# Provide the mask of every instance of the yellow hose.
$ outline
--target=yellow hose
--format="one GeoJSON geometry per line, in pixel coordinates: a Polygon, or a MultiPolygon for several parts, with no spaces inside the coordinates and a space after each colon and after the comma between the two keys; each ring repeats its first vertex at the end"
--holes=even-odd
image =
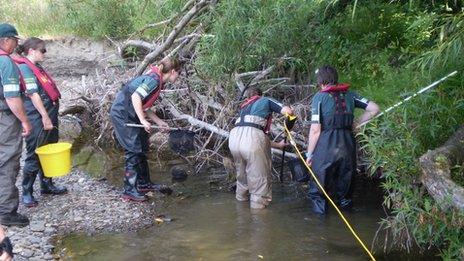
{"type": "Polygon", "coordinates": [[[285,130],[292,146],[294,147],[297,154],[304,163],[307,169],[308,169],[316,183],[327,199],[335,209],[350,231],[362,247],[367,253],[371,259],[375,261],[376,260],[373,255],[366,246],[354,230],[348,221],[333,201],[329,196],[323,187],[320,183],[312,170],[308,165],[301,154],[291,134],[286,125],[287,124],[284,124],[285,130]]]}

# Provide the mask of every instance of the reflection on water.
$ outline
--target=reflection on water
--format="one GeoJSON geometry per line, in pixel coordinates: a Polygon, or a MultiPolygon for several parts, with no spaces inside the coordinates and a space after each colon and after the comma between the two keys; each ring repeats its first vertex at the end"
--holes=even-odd
{"type": "MultiPolygon", "coordinates": [[[[157,206],[158,213],[173,219],[173,222],[165,222],[139,232],[120,234],[110,234],[93,236],[79,235],[71,235],[63,238],[56,251],[65,255],[63,259],[78,260],[254,260],[368,260],[367,255],[348,230],[334,210],[326,217],[322,218],[312,214],[300,184],[273,184],[273,201],[268,209],[251,213],[247,203],[237,202],[232,192],[224,192],[209,184],[207,174],[190,177],[185,183],[177,183],[173,187],[179,195],[168,197],[157,206]]],[[[376,184],[365,181],[357,184],[354,197],[355,209],[345,215],[365,243],[370,246],[380,220],[383,215],[381,208],[381,192],[376,184]]],[[[115,185],[121,185],[123,164],[120,155],[115,155],[107,179],[115,185]]],[[[152,178],[156,182],[169,183],[170,175],[165,168],[160,170],[158,164],[151,162],[152,178]]],[[[417,257],[402,255],[379,258],[387,260],[413,260],[417,257]]],[[[419,258],[424,260],[424,255],[419,258]]]]}
{"type": "MultiPolygon", "coordinates": [[[[310,211],[307,200],[296,192],[296,186],[273,184],[273,202],[268,209],[251,213],[247,203],[237,202],[231,193],[210,190],[204,176],[196,176],[177,186],[176,190],[181,193],[183,197],[170,197],[159,208],[159,213],[175,219],[135,233],[102,235],[95,236],[73,235],[65,237],[57,250],[65,249],[66,257],[75,260],[262,260],[368,260],[366,255],[334,211],[324,218],[313,215],[310,211]]],[[[382,214],[378,193],[364,184],[357,195],[369,195],[363,198],[355,197],[357,207],[350,213],[345,214],[367,245],[371,243],[382,214]]]]}

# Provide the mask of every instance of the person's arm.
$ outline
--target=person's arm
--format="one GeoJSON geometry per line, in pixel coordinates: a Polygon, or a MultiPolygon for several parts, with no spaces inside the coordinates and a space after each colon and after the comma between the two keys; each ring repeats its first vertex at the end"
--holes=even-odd
{"type": "Polygon", "coordinates": [[[31,128],[32,128],[28,119],[25,112],[22,99],[21,97],[11,97],[5,99],[8,106],[15,116],[21,121],[22,127],[23,128],[22,135],[23,137],[28,136],[31,132],[31,128]]]}
{"type": "Polygon", "coordinates": [[[43,104],[43,102],[39,94],[37,93],[32,93],[29,97],[31,100],[34,106],[40,114],[42,118],[42,121],[44,130],[49,130],[53,129],[53,125],[51,120],[43,104]]]}
{"type": "MultiPolygon", "coordinates": [[[[156,80],[148,76],[142,76],[139,78],[135,79],[137,86],[134,91],[134,92],[131,96],[132,103],[134,107],[136,113],[142,125],[144,125],[145,130],[149,133],[151,132],[151,124],[146,120],[145,113],[143,109],[143,99],[147,98],[153,92],[158,88],[159,82],[156,80]]],[[[149,113],[147,109],[148,114],[149,113]]]]}
{"type": "Polygon", "coordinates": [[[155,123],[160,127],[162,131],[167,131],[169,127],[169,125],[161,119],[150,109],[149,108],[146,112],[147,116],[155,123]]]}
{"type": "Polygon", "coordinates": [[[26,114],[21,96],[19,76],[19,72],[16,66],[10,58],[2,57],[2,60],[0,64],[0,77],[2,82],[3,88],[3,95],[8,106],[13,113],[21,122],[23,130],[22,132],[22,136],[28,136],[31,131],[31,126],[26,115],[26,114]]]}
{"type": "Polygon", "coordinates": [[[131,96],[131,101],[137,116],[138,117],[140,122],[144,127],[145,131],[147,131],[149,134],[151,130],[151,124],[146,120],[144,110],[143,112],[142,104],[142,100],[138,93],[134,92],[131,96]]]}
{"type": "Polygon", "coordinates": [[[314,124],[311,124],[309,136],[308,141],[307,155],[309,155],[306,160],[309,165],[311,162],[311,158],[318,141],[321,133],[321,124],[317,123],[312,123],[314,124]]]}
{"type": "Polygon", "coordinates": [[[49,116],[45,108],[42,100],[39,94],[39,87],[37,83],[38,81],[31,68],[26,64],[19,64],[18,67],[23,77],[24,81],[26,85],[26,93],[31,100],[34,106],[41,116],[44,130],[49,130],[53,129],[53,125],[49,116]]]}
{"type": "Polygon", "coordinates": [[[279,142],[271,141],[271,148],[274,148],[282,150],[288,145],[290,144],[288,143],[287,143],[283,140],[282,140],[279,142]]]}
{"type": "Polygon", "coordinates": [[[306,162],[311,165],[311,160],[312,156],[317,144],[321,133],[322,125],[322,111],[323,94],[317,93],[313,98],[311,104],[311,125],[308,138],[308,142],[306,162]]]}
{"type": "Polygon", "coordinates": [[[293,109],[289,106],[283,106],[280,112],[283,115],[294,115],[293,109]]]}
{"type": "Polygon", "coordinates": [[[380,110],[379,106],[375,103],[371,101],[369,101],[367,105],[363,114],[356,120],[354,124],[354,128],[356,128],[363,123],[370,120],[371,119],[380,112],[380,110]]]}

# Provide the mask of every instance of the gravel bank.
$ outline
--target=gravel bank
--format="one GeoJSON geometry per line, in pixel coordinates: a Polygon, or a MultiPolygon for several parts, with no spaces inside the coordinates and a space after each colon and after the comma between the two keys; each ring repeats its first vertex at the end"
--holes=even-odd
{"type": "MultiPolygon", "coordinates": [[[[151,200],[147,203],[123,202],[120,198],[121,188],[116,188],[104,180],[95,180],[80,170],[73,170],[71,174],[62,178],[55,179],[56,184],[65,185],[68,189],[68,194],[56,196],[46,195],[40,195],[39,182],[36,181],[34,193],[39,202],[39,206],[32,208],[26,208],[20,204],[19,212],[28,216],[31,221],[30,225],[24,228],[8,227],[8,233],[14,245],[15,260],[48,260],[59,259],[59,256],[53,256],[53,241],[54,237],[76,232],[92,234],[99,233],[124,232],[136,230],[149,226],[154,223],[156,204],[165,196],[159,193],[151,194],[151,200]]],[[[18,177],[17,185],[20,189],[21,177],[18,177]]]]}

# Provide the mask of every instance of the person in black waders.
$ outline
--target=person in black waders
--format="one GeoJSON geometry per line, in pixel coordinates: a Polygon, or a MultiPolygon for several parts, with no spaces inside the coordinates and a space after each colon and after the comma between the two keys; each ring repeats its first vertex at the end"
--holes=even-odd
{"type": "Polygon", "coordinates": [[[180,68],[180,64],[178,60],[165,59],[158,66],[152,66],[148,72],[131,80],[119,91],[111,108],[110,115],[114,128],[117,140],[124,149],[125,153],[125,170],[123,199],[135,201],[143,201],[147,200],[145,193],[152,191],[158,191],[169,194],[172,192],[168,187],[155,184],[151,182],[146,153],[149,149],[149,134],[151,130],[151,124],[147,120],[146,116],[160,127],[163,131],[167,131],[169,126],[154,113],[150,108],[159,96],[165,82],[175,82],[179,74],[180,68]],[[144,128],[126,127],[127,123],[136,124],[141,124],[144,128]]]}
{"type": "MultiPolygon", "coordinates": [[[[310,164],[319,181],[335,202],[343,209],[348,209],[352,206],[351,193],[351,186],[356,170],[356,144],[353,129],[360,124],[372,118],[379,112],[379,108],[375,103],[364,98],[349,89],[349,84],[338,83],[338,75],[336,69],[330,66],[324,66],[316,71],[317,83],[322,89],[312,98],[311,111],[311,125],[306,156],[306,162],[310,164]],[[354,108],[360,108],[366,110],[358,120],[354,121],[354,108]]],[[[310,183],[309,196],[313,211],[318,214],[326,214],[327,204],[323,194],[319,189],[316,183],[311,179],[310,183]]]]}
{"type": "Polygon", "coordinates": [[[293,111],[290,106],[285,106],[271,98],[263,97],[261,91],[256,88],[252,88],[248,91],[249,97],[240,107],[240,116],[236,119],[235,127],[231,130],[229,138],[229,148],[234,159],[237,174],[236,191],[236,199],[239,201],[250,201],[250,208],[255,209],[263,209],[272,201],[271,178],[271,147],[282,149],[286,145],[283,140],[279,143],[270,141],[268,134],[272,120],[272,113],[279,113],[285,115],[293,115],[293,111]]]}
{"type": "Polygon", "coordinates": [[[59,100],[61,96],[54,81],[45,71],[39,63],[44,61],[46,50],[45,42],[38,38],[33,37],[25,40],[24,43],[17,47],[17,53],[25,56],[13,56],[12,58],[18,66],[24,78],[26,89],[25,109],[29,120],[32,126],[32,130],[31,134],[25,138],[26,144],[26,155],[25,164],[23,170],[22,193],[22,203],[27,207],[35,207],[38,203],[33,194],[33,185],[38,174],[40,181],[41,194],[50,194],[57,195],[67,193],[67,188],[55,185],[51,179],[44,176],[38,157],[35,152],[36,148],[48,144],[58,142],[59,138],[58,122],[59,100]]]}

